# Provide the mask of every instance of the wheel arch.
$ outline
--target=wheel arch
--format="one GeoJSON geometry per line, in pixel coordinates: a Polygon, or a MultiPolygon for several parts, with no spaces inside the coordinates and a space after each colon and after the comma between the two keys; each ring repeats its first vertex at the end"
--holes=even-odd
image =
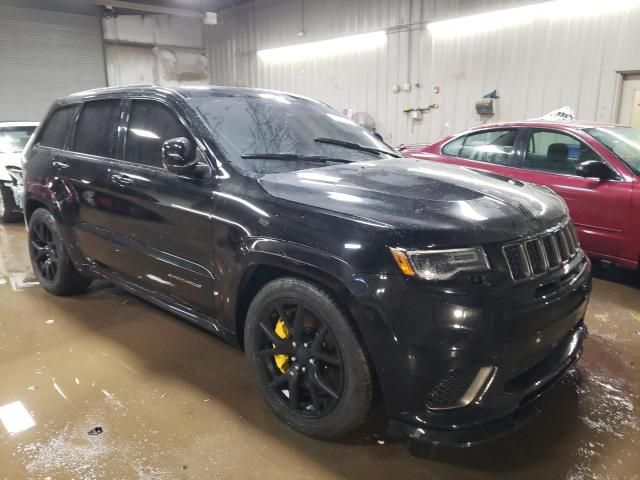
{"type": "MultiPolygon", "coordinates": [[[[232,312],[228,312],[234,317],[237,342],[240,348],[244,350],[244,331],[247,312],[254,297],[267,283],[278,278],[292,277],[307,281],[324,289],[333,297],[341,308],[360,344],[369,363],[374,384],[374,404],[378,398],[384,401],[383,389],[378,374],[379,363],[370,350],[370,342],[379,343],[374,337],[393,335],[385,321],[372,309],[364,305],[357,297],[365,292],[357,292],[361,284],[355,280],[356,276],[346,263],[325,253],[306,249],[304,261],[300,260],[301,256],[295,256],[287,244],[283,241],[279,255],[254,254],[252,260],[243,271],[237,289],[232,312]],[[312,262],[309,255],[316,256],[312,262]]],[[[304,247],[297,245],[294,249],[304,247]]]]}
{"type": "Polygon", "coordinates": [[[336,300],[344,310],[359,336],[358,326],[350,307],[356,301],[344,283],[337,278],[311,265],[301,266],[295,263],[277,262],[263,259],[259,262],[253,263],[245,269],[238,285],[234,311],[235,327],[239,345],[243,348],[243,338],[247,312],[252,301],[256,294],[268,283],[279,278],[292,277],[307,281],[327,290],[336,300]]]}
{"type": "Polygon", "coordinates": [[[49,211],[58,223],[58,225],[64,244],[75,267],[79,272],[89,274],[89,270],[84,262],[84,257],[81,252],[69,225],[64,223],[65,218],[69,218],[68,214],[73,205],[63,205],[63,211],[60,204],[69,202],[51,201],[54,197],[53,191],[41,185],[37,184],[32,186],[32,190],[25,195],[24,214],[25,222],[28,228],[30,219],[35,211],[39,208],[43,208],[49,211]]]}
{"type": "Polygon", "coordinates": [[[41,200],[33,198],[28,198],[25,203],[24,212],[25,219],[27,226],[31,217],[35,211],[39,208],[44,208],[48,210],[51,210],[49,206],[41,200]]]}

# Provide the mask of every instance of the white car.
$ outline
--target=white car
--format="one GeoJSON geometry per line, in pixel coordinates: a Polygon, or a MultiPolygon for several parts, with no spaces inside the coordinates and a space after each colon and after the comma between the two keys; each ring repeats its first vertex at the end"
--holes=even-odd
{"type": "Polygon", "coordinates": [[[0,223],[5,223],[19,219],[22,211],[22,192],[23,188],[21,158],[23,149],[38,125],[38,122],[0,122],[0,223]]]}

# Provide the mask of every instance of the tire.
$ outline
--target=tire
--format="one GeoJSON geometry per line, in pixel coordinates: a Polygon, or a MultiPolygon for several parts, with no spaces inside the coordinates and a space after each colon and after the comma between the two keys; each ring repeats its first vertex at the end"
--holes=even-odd
{"type": "Polygon", "coordinates": [[[289,277],[272,280],[258,292],[248,309],[244,338],[247,359],[256,376],[263,396],[276,415],[291,428],[308,436],[321,439],[334,439],[344,437],[365,423],[371,410],[373,398],[373,384],[371,371],[363,350],[342,309],[325,289],[306,281],[289,277]]]}
{"type": "Polygon", "coordinates": [[[85,276],[78,272],[72,262],[63,243],[56,220],[50,211],[40,207],[31,215],[28,225],[28,245],[31,262],[34,273],[42,287],[50,293],[60,296],[65,296],[83,293],[91,283],[92,279],[85,276]]]}
{"type": "Polygon", "coordinates": [[[421,442],[417,440],[410,439],[408,443],[408,450],[410,455],[416,458],[423,459],[428,459],[433,458],[437,448],[435,444],[426,443],[425,441],[421,442]]]}
{"type": "Polygon", "coordinates": [[[2,185],[0,188],[0,223],[4,223],[17,222],[21,216],[16,210],[17,208],[13,194],[13,192],[6,186],[2,185]]]}

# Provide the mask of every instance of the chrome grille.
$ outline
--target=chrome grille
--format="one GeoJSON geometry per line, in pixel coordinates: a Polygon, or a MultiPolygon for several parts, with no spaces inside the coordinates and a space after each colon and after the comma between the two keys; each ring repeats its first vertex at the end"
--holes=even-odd
{"type": "Polygon", "coordinates": [[[575,256],[579,250],[579,245],[574,225],[570,222],[552,230],[520,242],[508,244],[502,247],[503,253],[512,279],[517,282],[528,280],[542,275],[560,266],[575,256]]]}
{"type": "Polygon", "coordinates": [[[563,260],[569,257],[570,255],[569,249],[567,244],[566,237],[563,232],[564,231],[560,230],[556,232],[555,231],[554,235],[560,251],[561,259],[563,260]]]}
{"type": "Polygon", "coordinates": [[[522,247],[521,245],[513,245],[504,247],[503,252],[512,276],[514,280],[522,278],[526,278],[527,274],[526,263],[522,247]]]}
{"type": "Polygon", "coordinates": [[[549,268],[554,268],[558,266],[561,262],[561,258],[559,250],[555,239],[552,234],[548,234],[543,236],[541,240],[546,254],[547,261],[549,268]]]}
{"type": "Polygon", "coordinates": [[[547,269],[544,258],[544,253],[542,243],[538,240],[530,240],[525,243],[526,255],[528,256],[529,264],[531,268],[531,272],[535,275],[539,275],[545,272],[547,269]]]}

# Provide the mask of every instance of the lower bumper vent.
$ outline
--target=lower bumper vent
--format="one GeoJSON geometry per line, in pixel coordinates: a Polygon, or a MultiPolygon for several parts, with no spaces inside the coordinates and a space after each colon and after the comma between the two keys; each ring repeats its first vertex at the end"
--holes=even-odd
{"type": "Polygon", "coordinates": [[[428,396],[427,402],[429,407],[434,408],[450,408],[455,406],[458,401],[469,389],[477,374],[478,370],[476,367],[452,371],[445,375],[428,396]]]}
{"type": "Polygon", "coordinates": [[[433,410],[442,410],[463,407],[468,405],[480,396],[484,395],[484,391],[488,389],[496,370],[494,366],[484,366],[482,367],[469,367],[452,371],[445,375],[432,391],[427,398],[427,407],[433,410]]]}

